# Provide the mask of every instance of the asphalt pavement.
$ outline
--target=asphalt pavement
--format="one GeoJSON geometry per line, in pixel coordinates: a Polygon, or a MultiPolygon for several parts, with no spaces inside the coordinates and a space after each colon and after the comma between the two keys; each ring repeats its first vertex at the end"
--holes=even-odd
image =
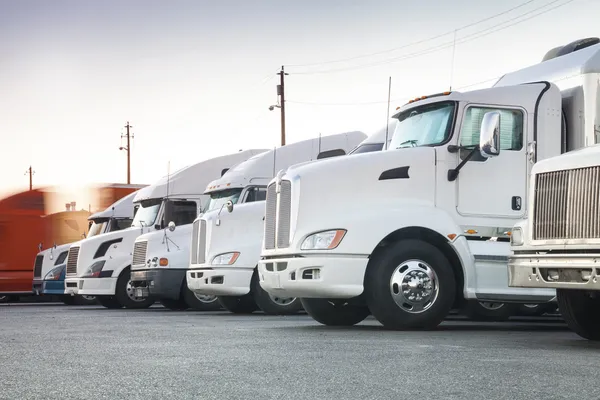
{"type": "Polygon", "coordinates": [[[333,328],[320,325],[306,315],[289,316],[235,315],[224,312],[172,312],[158,306],[145,310],[108,310],[99,306],[83,307],[47,304],[27,305],[0,305],[0,399],[330,399],[484,399],[600,399],[599,345],[579,338],[558,319],[525,319],[503,323],[475,323],[456,319],[445,322],[435,332],[397,332],[384,330],[373,317],[352,328],[333,328]]]}

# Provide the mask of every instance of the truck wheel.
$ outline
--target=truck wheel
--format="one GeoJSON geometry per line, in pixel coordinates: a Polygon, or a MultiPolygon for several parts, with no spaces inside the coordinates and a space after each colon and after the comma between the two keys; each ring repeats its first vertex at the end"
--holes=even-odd
{"type": "Polygon", "coordinates": [[[139,309],[148,308],[156,301],[152,296],[140,298],[135,295],[135,288],[131,284],[130,273],[130,269],[128,268],[122,272],[117,281],[115,297],[122,306],[129,309],[139,309]]]}
{"type": "Polygon", "coordinates": [[[370,312],[367,306],[349,304],[344,300],[334,300],[311,298],[301,298],[301,303],[305,311],[316,321],[324,325],[333,326],[351,326],[359,323],[369,316],[370,312]]]}
{"type": "Polygon", "coordinates": [[[60,300],[66,305],[76,305],[76,298],[75,296],[65,295],[63,296],[61,296],[60,300]]]}
{"type": "Polygon", "coordinates": [[[462,310],[465,316],[474,321],[498,322],[507,321],[511,316],[516,314],[517,306],[513,304],[493,302],[488,302],[473,300],[468,300],[465,306],[462,310]]]}
{"type": "Polygon", "coordinates": [[[122,306],[114,296],[96,296],[97,300],[100,304],[106,308],[111,309],[118,309],[122,308],[122,306]]]}
{"type": "Polygon", "coordinates": [[[218,296],[218,301],[222,306],[226,310],[236,314],[248,314],[252,313],[258,309],[258,308],[254,300],[250,294],[246,294],[246,295],[238,297],[234,296],[218,296]]]}
{"type": "Polygon", "coordinates": [[[367,304],[371,312],[382,325],[389,329],[431,329],[437,327],[449,313],[455,300],[456,284],[454,273],[450,263],[440,250],[431,244],[420,240],[407,239],[396,242],[372,258],[368,265],[365,277],[365,292],[367,304]]]}
{"type": "Polygon", "coordinates": [[[9,297],[7,295],[3,295],[1,296],[0,297],[0,303],[7,303],[9,301],[9,297]]]}
{"type": "Polygon", "coordinates": [[[538,316],[542,316],[543,314],[552,312],[556,309],[556,305],[553,303],[541,303],[537,304],[522,304],[517,307],[517,314],[523,316],[531,316],[529,317],[538,316]]]}
{"type": "Polygon", "coordinates": [[[299,298],[289,298],[272,295],[264,290],[260,285],[257,272],[252,275],[251,282],[251,293],[254,300],[258,307],[267,315],[288,315],[295,314],[302,310],[302,304],[299,298]]]}
{"type": "Polygon", "coordinates": [[[176,300],[168,298],[160,298],[158,302],[166,308],[173,311],[183,311],[188,309],[189,308],[188,304],[184,301],[184,299],[180,297],[180,298],[176,300]]]}
{"type": "Polygon", "coordinates": [[[595,293],[582,290],[566,289],[556,289],[559,310],[568,326],[573,331],[580,336],[586,339],[596,341],[600,341],[600,297],[595,293]]]}
{"type": "Polygon", "coordinates": [[[197,294],[190,290],[187,284],[184,280],[183,296],[185,303],[192,309],[196,311],[218,311],[222,309],[222,307],[218,300],[217,296],[209,295],[205,295],[197,294]]]}
{"type": "Polygon", "coordinates": [[[93,305],[97,304],[97,300],[95,296],[79,295],[75,295],[76,300],[76,304],[79,305],[93,305]]]}

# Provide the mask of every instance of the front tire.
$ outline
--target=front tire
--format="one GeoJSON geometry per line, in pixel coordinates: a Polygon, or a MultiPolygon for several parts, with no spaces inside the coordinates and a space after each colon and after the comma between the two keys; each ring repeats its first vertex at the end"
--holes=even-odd
{"type": "Polygon", "coordinates": [[[512,316],[516,314],[517,306],[509,303],[487,302],[475,300],[469,300],[463,310],[464,315],[468,318],[474,321],[487,322],[503,322],[508,320],[512,316]]]}
{"type": "Polygon", "coordinates": [[[122,308],[122,306],[114,296],[96,296],[97,301],[104,307],[108,309],[118,309],[122,308]]]}
{"type": "Polygon", "coordinates": [[[324,325],[333,326],[352,326],[361,322],[369,316],[370,312],[367,306],[351,304],[344,300],[334,300],[311,298],[302,298],[300,301],[305,311],[316,321],[324,325]]]}
{"type": "Polygon", "coordinates": [[[598,297],[597,292],[591,292],[582,290],[564,289],[556,289],[559,310],[570,329],[583,338],[594,341],[600,341],[600,297],[598,297]]]}
{"type": "Polygon", "coordinates": [[[154,297],[151,296],[143,298],[138,298],[135,294],[135,288],[131,284],[131,273],[129,267],[122,272],[117,281],[116,288],[116,292],[115,296],[118,302],[124,307],[130,309],[138,309],[149,308],[155,301],[154,297]]]}
{"type": "Polygon", "coordinates": [[[245,295],[237,297],[235,296],[219,296],[218,300],[224,309],[235,314],[250,314],[259,309],[250,293],[245,295]]]}
{"type": "Polygon", "coordinates": [[[392,244],[374,256],[368,264],[365,279],[365,292],[367,304],[371,312],[384,327],[395,330],[414,329],[432,329],[438,326],[449,313],[455,300],[456,290],[456,281],[451,264],[441,251],[434,246],[421,240],[405,239],[392,244]]]}
{"type": "Polygon", "coordinates": [[[217,296],[207,295],[203,295],[197,294],[190,290],[187,285],[187,281],[184,280],[182,291],[182,297],[184,301],[192,310],[199,311],[218,311],[223,308],[220,303],[217,296]]]}
{"type": "Polygon", "coordinates": [[[181,298],[174,300],[175,299],[165,298],[161,298],[160,297],[159,302],[164,307],[172,311],[184,311],[188,309],[189,307],[187,303],[181,298]]]}
{"type": "Polygon", "coordinates": [[[251,282],[251,294],[258,308],[268,315],[289,315],[296,314],[302,310],[302,304],[299,298],[289,298],[272,295],[265,291],[260,285],[257,271],[252,275],[251,282]]]}

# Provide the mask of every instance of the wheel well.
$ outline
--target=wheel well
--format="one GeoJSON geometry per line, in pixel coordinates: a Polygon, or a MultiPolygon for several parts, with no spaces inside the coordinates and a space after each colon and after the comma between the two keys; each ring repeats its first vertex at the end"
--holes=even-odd
{"type": "Polygon", "coordinates": [[[417,239],[428,243],[439,249],[449,261],[453,269],[456,280],[456,297],[454,307],[459,308],[464,301],[463,289],[464,285],[464,274],[462,264],[459,257],[446,238],[437,232],[427,228],[419,227],[406,227],[391,233],[381,240],[372,252],[368,259],[372,259],[385,248],[390,245],[404,239],[417,239]]]}

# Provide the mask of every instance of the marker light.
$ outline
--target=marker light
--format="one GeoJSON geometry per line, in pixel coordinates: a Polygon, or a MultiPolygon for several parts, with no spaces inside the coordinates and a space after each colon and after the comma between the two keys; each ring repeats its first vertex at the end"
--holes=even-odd
{"type": "Polygon", "coordinates": [[[522,228],[516,227],[514,229],[513,227],[510,237],[510,241],[512,246],[520,246],[524,244],[522,228]]]}

